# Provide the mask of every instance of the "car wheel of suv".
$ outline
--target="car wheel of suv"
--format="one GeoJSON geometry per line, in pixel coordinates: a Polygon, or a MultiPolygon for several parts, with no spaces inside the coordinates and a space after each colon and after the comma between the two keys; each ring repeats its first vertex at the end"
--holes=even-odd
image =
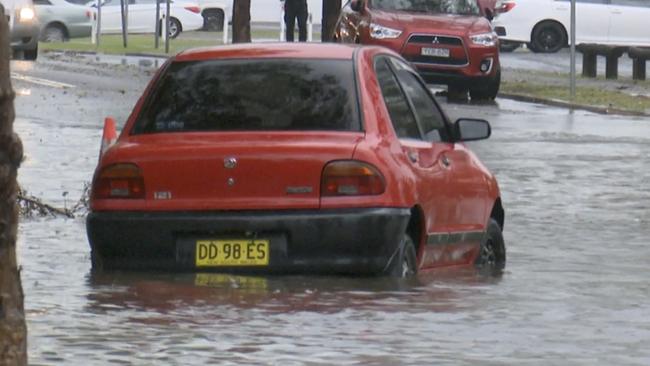
{"type": "Polygon", "coordinates": [[[532,33],[531,48],[532,52],[547,53],[554,53],[558,51],[567,44],[567,35],[563,26],[557,22],[549,21],[545,21],[535,26],[532,33]]]}
{"type": "Polygon", "coordinates": [[[38,47],[37,45],[34,49],[30,50],[24,50],[23,52],[23,56],[24,60],[28,60],[32,61],[37,59],[38,53],[38,47]]]}
{"type": "Polygon", "coordinates": [[[203,15],[204,21],[204,25],[203,29],[207,31],[222,31],[224,27],[224,15],[223,11],[216,9],[211,9],[204,11],[203,15]]]}
{"type": "Polygon", "coordinates": [[[55,24],[50,24],[43,30],[40,36],[41,41],[46,42],[64,42],[66,39],[66,34],[65,30],[62,26],[55,24]]]}
{"type": "Polygon", "coordinates": [[[392,277],[403,278],[414,276],[417,272],[416,253],[413,241],[409,234],[405,234],[400,245],[398,254],[392,261],[388,267],[387,274],[392,277]]]}
{"type": "Polygon", "coordinates": [[[478,87],[474,87],[470,89],[470,95],[473,100],[494,100],[496,97],[500,88],[501,76],[501,70],[497,68],[495,75],[487,80],[485,84],[478,87]]]}
{"type": "Polygon", "coordinates": [[[179,36],[179,35],[182,31],[182,27],[180,22],[177,18],[170,17],[169,22],[170,20],[169,29],[169,36],[172,40],[173,39],[179,36]]]}
{"type": "Polygon", "coordinates": [[[492,274],[498,273],[505,268],[506,260],[506,253],[502,230],[498,222],[494,218],[490,218],[488,225],[487,232],[481,243],[479,253],[475,261],[475,266],[482,272],[492,274]]]}

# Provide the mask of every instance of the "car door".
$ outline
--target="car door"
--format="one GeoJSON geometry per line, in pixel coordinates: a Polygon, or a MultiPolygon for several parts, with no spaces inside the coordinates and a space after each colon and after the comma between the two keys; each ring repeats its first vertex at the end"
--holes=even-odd
{"type": "Polygon", "coordinates": [[[107,0],[102,4],[101,11],[101,33],[121,33],[121,11],[120,0],[107,0]]]}
{"type": "MultiPolygon", "coordinates": [[[[155,8],[156,0],[129,0],[129,31],[135,33],[155,32],[156,17],[155,16],[155,8]]],[[[165,4],[163,3],[160,10],[162,14],[165,10],[165,4]]]]}
{"type": "Polygon", "coordinates": [[[394,129],[402,148],[401,153],[406,155],[410,164],[407,168],[415,178],[415,191],[416,199],[424,214],[425,245],[420,255],[420,268],[427,268],[451,264],[447,255],[449,234],[448,225],[449,210],[453,200],[448,191],[449,168],[446,164],[445,154],[452,149],[453,145],[444,141],[447,136],[444,118],[427,90],[413,69],[408,65],[391,57],[378,57],[375,62],[375,68],[385,104],[388,110],[394,129]]]}
{"type": "Polygon", "coordinates": [[[611,0],[610,10],[611,14],[611,24],[609,34],[609,40],[610,44],[627,45],[650,46],[650,32],[647,24],[650,19],[650,1],[646,0],[611,0]]]}
{"type": "MultiPolygon", "coordinates": [[[[608,7],[609,0],[576,0],[576,43],[607,43],[610,24],[610,11],[608,7]]],[[[570,0],[556,0],[554,6],[555,11],[566,26],[567,33],[570,32],[570,20],[571,4],[570,0]]]]}

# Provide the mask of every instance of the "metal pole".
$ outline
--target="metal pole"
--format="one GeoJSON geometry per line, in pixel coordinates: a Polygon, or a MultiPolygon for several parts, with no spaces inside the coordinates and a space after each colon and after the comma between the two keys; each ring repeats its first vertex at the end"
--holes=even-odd
{"type": "Polygon", "coordinates": [[[122,35],[123,37],[123,47],[127,49],[127,38],[126,31],[127,31],[125,23],[126,19],[125,12],[125,3],[124,5],[125,0],[120,0],[121,14],[122,35]]]}
{"type": "Polygon", "coordinates": [[[574,102],[576,98],[576,0],[571,0],[571,41],[570,48],[571,58],[570,73],[571,73],[570,80],[571,78],[570,89],[571,101],[574,102]]]}
{"type": "Polygon", "coordinates": [[[99,48],[100,44],[101,24],[101,16],[102,0],[97,0],[97,16],[96,23],[97,21],[96,32],[96,47],[99,48]]]}
{"type": "Polygon", "coordinates": [[[156,0],[156,13],[155,17],[156,17],[154,41],[154,45],[155,49],[159,49],[159,37],[161,28],[160,13],[160,1],[156,0]]]}
{"type": "Polygon", "coordinates": [[[165,20],[166,24],[165,29],[165,53],[169,53],[169,37],[170,17],[170,0],[166,0],[166,16],[165,20]]]}

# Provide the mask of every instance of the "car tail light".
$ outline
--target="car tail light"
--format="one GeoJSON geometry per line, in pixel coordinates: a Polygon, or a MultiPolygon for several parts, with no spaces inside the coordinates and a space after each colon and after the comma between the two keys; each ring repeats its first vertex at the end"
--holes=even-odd
{"type": "Polygon", "coordinates": [[[513,9],[516,5],[516,3],[514,2],[505,2],[501,4],[502,5],[498,8],[498,12],[500,13],[504,13],[508,12],[513,9]]]}
{"type": "Polygon", "coordinates": [[[92,12],[88,10],[85,11],[86,18],[91,19],[92,19],[92,12]]]}
{"type": "Polygon", "coordinates": [[[93,197],[97,199],[141,199],[145,197],[145,193],[144,180],[140,170],[135,164],[115,164],[104,168],[100,173],[93,187],[93,197]]]}
{"type": "Polygon", "coordinates": [[[194,13],[200,13],[200,8],[197,6],[188,6],[183,8],[194,13]]]}
{"type": "Polygon", "coordinates": [[[384,178],[377,168],[369,164],[358,161],[335,161],[327,164],[323,170],[321,184],[321,196],[346,196],[377,195],[382,194],[385,190],[385,182],[384,178]]]}

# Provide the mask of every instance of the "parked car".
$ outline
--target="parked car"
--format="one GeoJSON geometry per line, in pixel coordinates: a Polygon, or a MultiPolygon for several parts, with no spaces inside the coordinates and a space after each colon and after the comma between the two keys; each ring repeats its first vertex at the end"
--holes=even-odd
{"type": "Polygon", "coordinates": [[[350,0],[343,8],[336,27],[335,39],[340,42],[379,45],[387,47],[399,53],[416,67],[425,80],[430,83],[447,84],[450,90],[461,91],[469,91],[473,99],[495,99],[500,86],[501,70],[499,61],[498,38],[493,31],[489,20],[482,16],[476,0],[451,0],[444,2],[425,2],[413,0],[396,1],[388,0],[350,0]]]}
{"type": "MultiPolygon", "coordinates": [[[[276,273],[337,273],[406,276],[419,270],[448,266],[483,266],[499,269],[505,264],[505,248],[502,235],[504,212],[496,179],[462,142],[488,138],[491,130],[488,121],[467,119],[450,122],[417,72],[398,54],[384,47],[358,47],[330,44],[247,44],[188,50],[174,57],[161,67],[136,105],[115,144],[101,156],[94,175],[87,224],[93,268],[148,268],[202,271],[238,271],[276,273]]],[[[115,130],[107,127],[105,136],[109,139],[115,130]]]]}
{"type": "MultiPolygon", "coordinates": [[[[170,25],[169,34],[171,38],[175,38],[183,31],[188,31],[197,30],[203,27],[203,19],[200,13],[200,9],[197,3],[181,1],[172,1],[170,9],[170,25]]],[[[128,29],[129,33],[154,33],[156,28],[155,13],[156,15],[156,0],[129,0],[128,11],[128,29]]],[[[101,15],[101,33],[110,34],[117,34],[122,33],[120,0],[107,0],[102,4],[101,15]]],[[[161,14],[163,14],[166,6],[161,0],[161,14]]]]}
{"type": "Polygon", "coordinates": [[[44,42],[62,42],[71,38],[84,37],[90,37],[94,12],[92,8],[71,3],[64,0],[34,0],[34,5],[37,17],[40,23],[40,40],[44,42]]]}
{"type": "Polygon", "coordinates": [[[39,24],[36,17],[32,0],[0,0],[0,4],[4,7],[5,16],[9,24],[10,36],[10,44],[14,58],[22,58],[26,60],[36,60],[38,53],[38,46],[39,24]]]}
{"type": "MultiPolygon", "coordinates": [[[[569,45],[570,19],[570,12],[571,4],[569,0],[529,0],[523,1],[510,0],[502,2],[502,6],[508,8],[506,12],[500,13],[494,21],[495,29],[501,39],[513,42],[526,43],[532,51],[549,53],[556,52],[569,45]]],[[[643,46],[650,47],[650,35],[647,30],[647,22],[650,17],[650,1],[640,0],[576,0],[576,44],[585,43],[592,43],[627,46],[643,46]]]]}

